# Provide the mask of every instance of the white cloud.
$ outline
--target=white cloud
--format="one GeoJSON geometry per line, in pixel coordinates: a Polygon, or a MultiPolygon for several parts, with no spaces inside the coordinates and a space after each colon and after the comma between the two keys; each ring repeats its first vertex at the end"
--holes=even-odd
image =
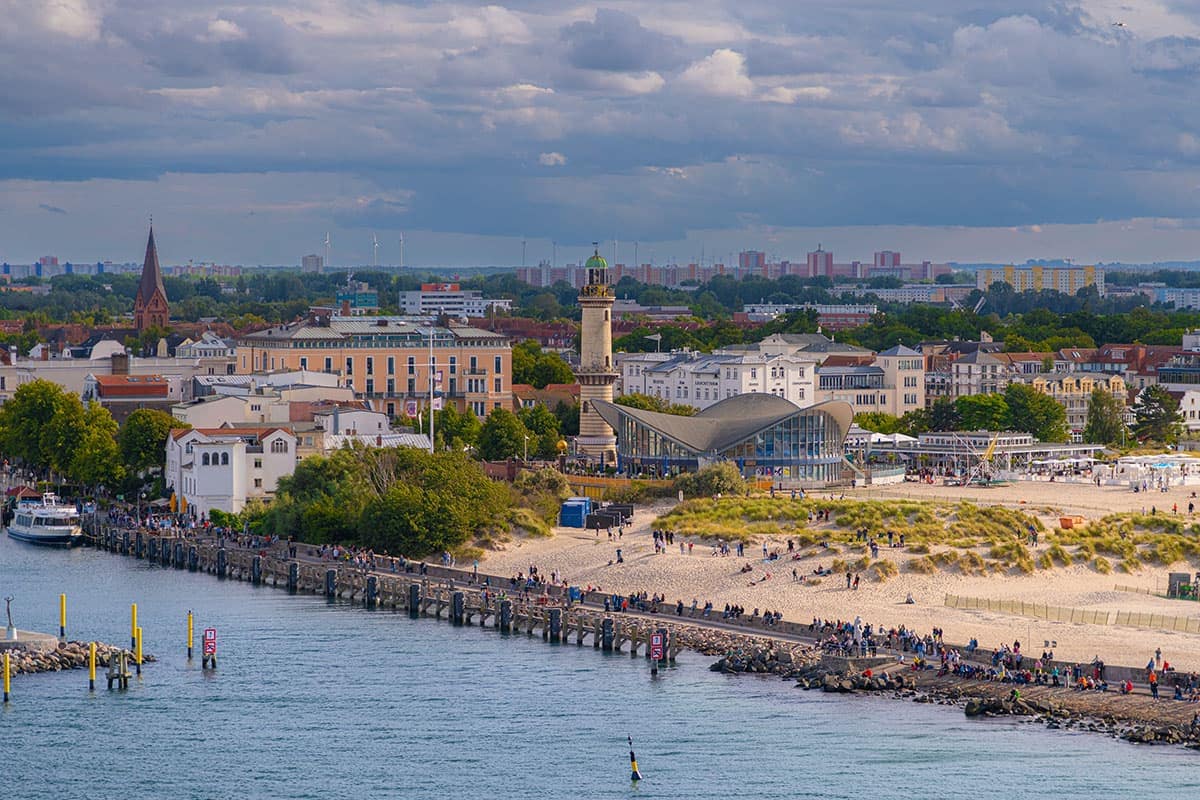
{"type": "Polygon", "coordinates": [[[790,87],[779,86],[766,91],[761,95],[761,99],[767,102],[786,104],[793,104],[803,100],[822,101],[829,99],[832,95],[832,90],[824,86],[790,87]]]}
{"type": "Polygon", "coordinates": [[[235,22],[221,18],[219,18],[210,22],[208,26],[208,34],[207,39],[214,42],[231,41],[238,41],[246,38],[246,32],[235,22]]]}
{"type": "Polygon", "coordinates": [[[754,84],[747,74],[745,59],[742,54],[730,49],[722,48],[713,51],[710,55],[688,67],[679,77],[679,83],[693,91],[706,94],[728,97],[746,97],[754,93],[754,84]]]}
{"type": "Polygon", "coordinates": [[[658,92],[665,86],[665,79],[656,70],[638,73],[602,72],[587,72],[584,81],[588,87],[624,94],[642,95],[658,92]]]}
{"type": "Polygon", "coordinates": [[[74,38],[85,39],[95,39],[99,38],[100,16],[87,0],[36,0],[34,5],[42,5],[42,20],[45,27],[51,31],[74,38]]]}
{"type": "Polygon", "coordinates": [[[567,162],[566,156],[559,152],[544,152],[539,154],[538,161],[540,165],[549,167],[564,166],[567,162]]]}

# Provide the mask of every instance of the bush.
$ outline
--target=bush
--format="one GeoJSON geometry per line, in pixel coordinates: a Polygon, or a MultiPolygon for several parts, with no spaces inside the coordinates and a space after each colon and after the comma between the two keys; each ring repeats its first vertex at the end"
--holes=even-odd
{"type": "Polygon", "coordinates": [[[727,462],[706,466],[694,473],[682,474],[674,481],[674,488],[678,491],[682,491],[685,497],[713,497],[717,495],[728,496],[744,495],[746,491],[746,484],[736,466],[727,462]]]}
{"type": "Polygon", "coordinates": [[[878,582],[885,582],[888,578],[893,577],[899,574],[899,569],[894,561],[881,559],[876,561],[869,566],[867,570],[868,575],[878,582]]]}
{"type": "Polygon", "coordinates": [[[1093,562],[1093,567],[1099,574],[1110,574],[1112,571],[1111,563],[1105,558],[1101,556],[1097,556],[1093,562]]]}
{"type": "Polygon", "coordinates": [[[536,470],[522,470],[513,483],[514,488],[523,493],[536,493],[552,496],[561,501],[571,496],[570,484],[567,478],[557,470],[546,467],[536,470]]]}

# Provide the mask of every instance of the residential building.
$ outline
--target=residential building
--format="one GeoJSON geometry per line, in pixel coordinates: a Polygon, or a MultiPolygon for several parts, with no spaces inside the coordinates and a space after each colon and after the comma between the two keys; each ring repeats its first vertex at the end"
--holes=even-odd
{"type": "Polygon", "coordinates": [[[815,360],[799,356],[756,352],[729,352],[720,350],[710,354],[688,351],[681,351],[668,354],[637,354],[655,358],[631,358],[624,361],[622,370],[621,393],[626,394],[640,393],[659,398],[665,402],[705,408],[721,400],[742,394],[765,393],[782,397],[801,407],[813,404],[815,392],[815,360]]]}
{"type": "Polygon", "coordinates": [[[743,311],[734,313],[734,323],[747,323],[766,322],[788,313],[801,310],[811,310],[816,312],[818,323],[822,330],[838,331],[868,324],[873,316],[878,313],[877,305],[871,304],[759,303],[745,305],[743,311]]]}
{"type": "Polygon", "coordinates": [[[84,404],[94,401],[107,408],[118,423],[122,423],[132,411],[145,408],[169,412],[172,406],[180,401],[182,394],[182,381],[179,375],[103,375],[89,374],[85,379],[81,397],[84,404]]]}
{"type": "Polygon", "coordinates": [[[197,428],[173,430],[167,440],[164,480],[167,487],[183,500],[196,517],[207,517],[214,508],[229,513],[239,513],[251,500],[270,501],[274,496],[279,479],[292,474],[296,464],[296,437],[289,427],[280,426],[244,428],[197,428]]]}
{"type": "Polygon", "coordinates": [[[819,245],[816,251],[809,252],[807,255],[807,269],[809,277],[834,277],[833,253],[825,250],[819,245]]]}
{"type": "Polygon", "coordinates": [[[175,348],[175,357],[184,359],[195,358],[224,358],[232,361],[236,355],[236,344],[232,341],[226,341],[212,332],[205,332],[198,341],[194,341],[189,338],[175,348]]]}
{"type": "Polygon", "coordinates": [[[1086,424],[1093,389],[1100,388],[1108,392],[1124,407],[1126,403],[1127,388],[1123,378],[1116,374],[1072,373],[1063,374],[1049,373],[1033,378],[1030,384],[1034,389],[1051,397],[1063,405],[1066,411],[1068,428],[1075,434],[1081,434],[1086,424]]]}
{"type": "Polygon", "coordinates": [[[918,351],[899,345],[875,355],[871,360],[863,359],[853,363],[830,359],[817,368],[817,402],[836,401],[850,403],[855,413],[878,412],[899,416],[925,406],[925,386],[924,359],[918,351]]]}
{"type": "Polygon", "coordinates": [[[881,302],[903,304],[921,303],[938,304],[962,303],[976,288],[975,284],[947,284],[915,283],[906,284],[899,288],[874,288],[862,286],[850,286],[840,285],[833,288],[832,293],[836,295],[849,295],[855,297],[872,297],[881,302]]]}
{"type": "Polygon", "coordinates": [[[336,292],[336,305],[342,316],[363,316],[378,313],[379,308],[378,292],[373,289],[365,282],[351,282],[336,292]]]}
{"type": "Polygon", "coordinates": [[[1105,296],[1104,269],[1093,266],[1081,266],[1051,267],[1039,265],[1022,267],[1008,266],[1001,268],[982,268],[976,271],[976,289],[985,290],[995,283],[1000,282],[1008,284],[1017,292],[1030,291],[1053,290],[1072,295],[1086,286],[1095,286],[1100,296],[1105,296]]]}
{"type": "Polygon", "coordinates": [[[436,327],[400,317],[354,317],[315,315],[308,320],[275,326],[237,338],[237,372],[242,373],[307,370],[339,375],[343,385],[352,388],[359,398],[367,400],[372,408],[393,417],[403,413],[415,416],[420,409],[427,408],[432,389],[435,409],[450,401],[460,409],[471,408],[478,417],[484,417],[493,409],[511,404],[511,350],[507,336],[467,326],[436,327]]]}
{"type": "Polygon", "coordinates": [[[504,312],[511,309],[511,299],[486,299],[482,297],[482,292],[477,290],[462,290],[459,283],[427,283],[422,285],[420,290],[402,292],[400,296],[400,309],[402,313],[410,315],[448,315],[456,318],[485,317],[493,307],[504,312]]]}
{"type": "Polygon", "coordinates": [[[323,271],[324,261],[322,255],[312,254],[302,256],[301,265],[302,272],[309,273],[320,273],[323,271]]]}

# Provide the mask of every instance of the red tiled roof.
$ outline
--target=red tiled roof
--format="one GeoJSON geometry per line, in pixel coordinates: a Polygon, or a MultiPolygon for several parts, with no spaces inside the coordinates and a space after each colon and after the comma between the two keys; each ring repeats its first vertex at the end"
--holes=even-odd
{"type": "Polygon", "coordinates": [[[100,398],[133,397],[146,397],[167,398],[169,386],[166,379],[159,375],[93,375],[92,377],[98,387],[100,398]]]}

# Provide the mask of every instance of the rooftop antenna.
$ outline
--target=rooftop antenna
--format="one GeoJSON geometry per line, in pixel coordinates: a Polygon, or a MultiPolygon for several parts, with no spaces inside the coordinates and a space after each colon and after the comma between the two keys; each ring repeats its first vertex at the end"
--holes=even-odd
{"type": "Polygon", "coordinates": [[[378,256],[379,242],[376,234],[374,233],[372,234],[373,242],[373,258],[372,265],[373,269],[378,268],[378,262],[377,258],[378,256]]]}

